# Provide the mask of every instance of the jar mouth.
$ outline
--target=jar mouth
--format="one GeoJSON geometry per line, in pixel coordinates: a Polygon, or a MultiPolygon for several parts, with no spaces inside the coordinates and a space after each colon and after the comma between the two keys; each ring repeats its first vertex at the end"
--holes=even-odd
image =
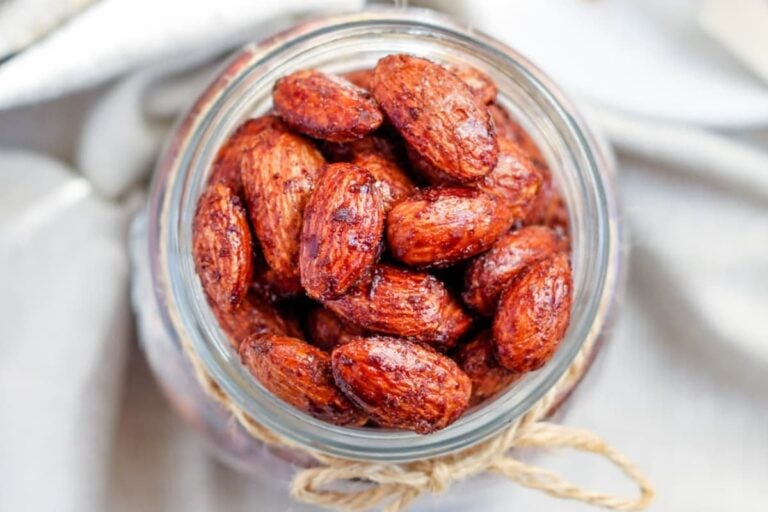
{"type": "Polygon", "coordinates": [[[175,129],[158,164],[151,192],[149,244],[155,291],[167,305],[164,319],[175,342],[188,341],[220,388],[255,420],[276,433],[307,448],[350,459],[400,462],[441,455],[464,448],[486,439],[523,414],[563,375],[584,343],[597,337],[603,328],[617,281],[620,248],[615,200],[604,183],[610,179],[608,163],[577,113],[555,85],[521,55],[494,39],[442,15],[419,9],[380,9],[327,17],[304,23],[256,45],[252,43],[236,54],[175,129]],[[216,151],[235,127],[248,117],[265,113],[271,106],[271,86],[278,77],[300,68],[314,67],[333,72],[350,70],[374,63],[381,56],[393,53],[411,53],[444,62],[465,62],[486,72],[496,80],[499,90],[498,102],[512,112],[540,146],[568,205],[571,222],[572,258],[574,270],[574,297],[571,324],[556,354],[542,369],[526,375],[507,391],[465,413],[459,420],[444,429],[428,435],[381,429],[340,427],[313,418],[274,397],[245,368],[209,308],[198,279],[192,256],[192,218],[216,151]]]}

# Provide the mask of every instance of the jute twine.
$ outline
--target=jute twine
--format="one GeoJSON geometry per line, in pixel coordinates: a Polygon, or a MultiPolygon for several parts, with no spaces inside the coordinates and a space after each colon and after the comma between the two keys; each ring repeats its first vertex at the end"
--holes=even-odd
{"type": "Polygon", "coordinates": [[[609,509],[625,511],[643,510],[653,500],[655,493],[651,483],[634,464],[592,432],[551,423],[544,420],[560,396],[578,382],[588,367],[594,341],[583,346],[568,369],[552,388],[527,412],[491,438],[469,448],[448,455],[406,463],[381,463],[350,460],[328,455],[299,445],[271,431],[258,423],[230,398],[214,381],[187,340],[182,343],[200,384],[206,393],[228,410],[251,436],[268,445],[298,449],[312,457],[317,464],[296,473],[291,484],[291,494],[296,500],[330,509],[357,512],[382,507],[383,512],[397,512],[403,510],[423,492],[441,493],[450,487],[453,482],[486,472],[500,474],[519,485],[541,491],[555,497],[574,500],[609,509]],[[640,495],[635,498],[624,498],[585,489],[560,477],[551,471],[514,459],[513,448],[555,449],[568,448],[601,456],[608,460],[636,484],[640,495]]]}

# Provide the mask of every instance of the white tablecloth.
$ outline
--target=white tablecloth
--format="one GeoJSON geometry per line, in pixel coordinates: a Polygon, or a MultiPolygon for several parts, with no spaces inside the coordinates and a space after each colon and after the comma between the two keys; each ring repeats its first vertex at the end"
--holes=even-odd
{"type": "MultiPolygon", "coordinates": [[[[589,375],[566,419],[567,424],[593,429],[633,459],[659,487],[653,510],[764,511],[768,500],[768,130],[768,89],[697,30],[693,15],[697,2],[667,3],[560,1],[547,10],[535,2],[487,2],[441,3],[530,56],[569,90],[619,150],[620,187],[632,244],[627,297],[614,336],[597,370],[589,375]]],[[[127,224],[142,195],[147,171],[168,124],[206,78],[206,69],[167,77],[168,67],[155,61],[173,54],[137,38],[126,61],[54,84],[24,74],[28,89],[0,82],[0,178],[0,510],[121,511],[126,510],[240,511],[310,510],[288,502],[285,489],[246,479],[213,459],[200,439],[169,409],[135,344],[128,302],[127,224]],[[143,69],[118,79],[113,76],[137,65],[143,69]],[[65,93],[58,101],[39,99],[65,93]]],[[[467,482],[447,496],[420,500],[419,510],[588,510],[584,505],[563,502],[507,484],[467,482]]],[[[238,25],[230,39],[209,34],[211,23],[187,24],[198,38],[177,37],[188,47],[215,40],[195,58],[200,61],[249,31],[259,34],[272,11],[232,3],[219,21],[238,25]]],[[[540,458],[541,463],[594,490],[633,491],[607,464],[579,455],[559,455],[540,458]]],[[[87,12],[91,18],[117,4],[117,13],[133,12],[116,0],[104,0],[87,12]]],[[[284,14],[296,5],[291,1],[268,6],[284,14]]],[[[92,50],[102,59],[116,56],[106,47],[92,50]]],[[[187,19],[207,18],[190,4],[187,19]]],[[[77,68],[79,52],[61,67],[77,68]]]]}

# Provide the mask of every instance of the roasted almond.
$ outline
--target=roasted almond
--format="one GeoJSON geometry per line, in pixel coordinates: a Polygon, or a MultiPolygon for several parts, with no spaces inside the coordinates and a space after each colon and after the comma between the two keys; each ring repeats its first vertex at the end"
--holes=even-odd
{"type": "Polygon", "coordinates": [[[416,189],[414,182],[401,167],[390,144],[383,139],[376,137],[368,137],[362,140],[349,143],[352,156],[351,162],[367,170],[374,178],[383,198],[385,212],[389,211],[396,203],[413,193],[416,189]]]}
{"type": "Polygon", "coordinates": [[[256,334],[245,339],[240,346],[239,352],[243,362],[254,376],[260,381],[265,388],[287,403],[319,419],[340,425],[362,425],[366,420],[365,415],[350,402],[335,385],[333,377],[330,356],[322,350],[296,338],[272,334],[256,334]]]}
{"type": "Polygon", "coordinates": [[[329,352],[336,346],[347,342],[355,338],[361,337],[365,334],[364,330],[345,321],[329,310],[321,306],[313,309],[309,312],[306,323],[308,332],[313,344],[326,351],[329,352]]]}
{"type": "Polygon", "coordinates": [[[493,315],[500,296],[510,281],[530,264],[554,253],[560,248],[561,240],[552,229],[542,226],[529,226],[507,234],[498,240],[491,249],[471,262],[465,273],[465,290],[462,296],[466,304],[479,313],[486,316],[493,315]]]}
{"type": "Polygon", "coordinates": [[[542,185],[525,220],[525,224],[538,224],[549,226],[563,236],[567,246],[568,245],[569,221],[569,217],[566,203],[552,177],[550,176],[542,185]]]}
{"type": "Polygon", "coordinates": [[[263,117],[261,118],[247,120],[236,129],[219,150],[213,164],[208,183],[212,185],[218,183],[222,183],[229,186],[239,194],[242,190],[242,186],[240,174],[240,167],[243,154],[255,144],[259,135],[265,127],[273,122],[273,118],[263,117]]]}
{"type": "Polygon", "coordinates": [[[523,150],[515,143],[501,136],[498,140],[499,146],[499,160],[493,171],[473,184],[474,187],[497,196],[512,222],[524,220],[534,207],[542,181],[542,176],[523,150]]]}
{"type": "Polygon", "coordinates": [[[496,133],[498,137],[503,137],[515,143],[523,150],[545,179],[549,174],[549,167],[540,149],[533,139],[519,122],[515,121],[504,108],[497,104],[490,104],[488,109],[494,122],[496,133]]]}
{"type": "Polygon", "coordinates": [[[573,290],[571,268],[565,253],[558,253],[529,265],[522,275],[510,283],[501,296],[493,325],[493,335],[497,348],[497,359],[502,366],[513,372],[523,372],[535,370],[543,366],[552,356],[559,345],[569,324],[573,290]]]}
{"type": "Polygon", "coordinates": [[[283,120],[296,130],[312,137],[337,142],[358,139],[375,130],[383,122],[383,115],[369,92],[340,77],[323,73],[315,70],[301,70],[281,78],[276,82],[273,93],[274,108],[283,120]]]}
{"type": "Polygon", "coordinates": [[[412,266],[425,267],[439,267],[448,266],[476,255],[488,249],[505,232],[511,227],[513,220],[502,214],[502,207],[497,196],[470,187],[436,187],[422,189],[396,205],[389,213],[387,219],[387,238],[391,253],[397,259],[412,266]]]}
{"type": "Polygon", "coordinates": [[[323,157],[309,140],[292,132],[274,116],[268,116],[269,122],[261,132],[256,143],[242,157],[241,174],[246,200],[252,224],[258,238],[264,258],[279,279],[286,283],[299,280],[298,256],[304,209],[324,163],[323,157]]]}
{"type": "Polygon", "coordinates": [[[236,350],[246,337],[253,334],[277,334],[296,337],[302,336],[301,329],[295,319],[282,313],[265,298],[256,293],[250,292],[237,307],[231,310],[223,310],[217,307],[212,308],[218,320],[221,327],[227,335],[236,350]]]}
{"type": "Polygon", "coordinates": [[[332,354],[333,375],[339,388],[377,423],[385,427],[411,430],[425,434],[444,428],[456,420],[468,406],[471,393],[471,383],[469,377],[449,358],[423,345],[399,339],[379,337],[357,339],[337,347],[332,354]]]}
{"type": "Polygon", "coordinates": [[[199,199],[193,222],[193,255],[197,272],[209,301],[221,310],[231,310],[241,303],[249,287],[253,272],[253,243],[246,212],[239,197],[230,186],[219,182],[208,186],[199,199]]]}
{"type": "Polygon", "coordinates": [[[470,341],[459,348],[455,355],[455,360],[472,382],[472,393],[469,406],[474,406],[495,395],[506,388],[519,379],[520,375],[510,371],[500,366],[495,357],[495,346],[490,331],[485,330],[479,333],[470,341]]]}
{"type": "Polygon", "coordinates": [[[458,77],[442,66],[425,59],[406,55],[392,55],[380,59],[375,68],[373,94],[390,121],[410,146],[436,168],[460,181],[471,181],[486,175],[495,167],[498,156],[498,149],[491,119],[486,107],[458,77]]]}
{"type": "Polygon", "coordinates": [[[445,67],[453,73],[466,84],[474,95],[481,101],[486,104],[490,104],[495,100],[497,93],[497,87],[493,80],[486,74],[474,67],[462,64],[453,64],[445,67]]]}
{"type": "Polygon", "coordinates": [[[324,305],[345,320],[366,330],[429,342],[438,342],[441,346],[445,340],[438,340],[438,333],[445,318],[444,313],[447,307],[451,306],[449,313],[454,314],[451,304],[453,300],[444,284],[434,277],[426,273],[403,269],[389,265],[380,264],[375,266],[370,279],[364,280],[346,294],[334,300],[325,301],[324,305]]]}
{"type": "Polygon", "coordinates": [[[367,171],[353,164],[337,163],[328,164],[306,207],[301,237],[300,267],[302,284],[310,297],[320,300],[339,296],[355,285],[376,260],[380,252],[384,223],[384,207],[381,194],[372,175],[367,171]]]}

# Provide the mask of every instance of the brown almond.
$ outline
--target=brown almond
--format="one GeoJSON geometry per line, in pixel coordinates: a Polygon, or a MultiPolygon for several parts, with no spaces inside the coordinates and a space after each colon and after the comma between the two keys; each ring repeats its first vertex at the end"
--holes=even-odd
{"type": "Polygon", "coordinates": [[[476,97],[486,104],[490,104],[495,100],[497,93],[497,87],[493,80],[486,74],[474,67],[462,64],[453,64],[445,67],[453,73],[465,83],[476,97]]]}
{"type": "Polygon", "coordinates": [[[423,435],[446,427],[458,419],[468,406],[471,393],[471,383],[469,377],[449,358],[423,345],[403,340],[382,337],[356,339],[338,347],[332,353],[333,374],[337,384],[347,396],[376,422],[383,427],[412,430],[423,435]]]}
{"type": "Polygon", "coordinates": [[[490,331],[483,331],[477,335],[470,341],[459,348],[455,356],[455,360],[472,381],[472,393],[470,401],[470,406],[478,405],[485,400],[492,397],[507,388],[519,378],[520,374],[514,373],[500,366],[495,357],[495,346],[490,331]]]}
{"type": "Polygon", "coordinates": [[[540,149],[533,139],[523,127],[520,123],[513,119],[508,112],[504,108],[497,104],[490,104],[488,109],[494,122],[496,133],[498,137],[503,137],[517,144],[528,156],[531,161],[545,179],[549,174],[549,167],[540,149]]]}
{"type": "Polygon", "coordinates": [[[346,322],[329,310],[323,307],[316,307],[310,311],[307,317],[307,329],[313,344],[328,352],[338,345],[345,343],[355,338],[361,337],[365,334],[364,330],[346,322]]]}
{"type": "Polygon", "coordinates": [[[515,143],[505,138],[498,138],[499,146],[499,159],[497,165],[491,173],[474,183],[474,187],[497,196],[500,200],[509,217],[513,221],[523,221],[533,208],[542,182],[542,176],[523,150],[515,143]]]}
{"type": "Polygon", "coordinates": [[[429,342],[437,342],[442,345],[445,340],[437,340],[439,330],[444,319],[444,310],[450,305],[452,300],[446,286],[436,278],[426,273],[403,269],[389,265],[379,264],[374,267],[371,278],[361,282],[348,293],[334,300],[325,300],[324,305],[343,319],[366,330],[429,342]]]}
{"type": "Polygon", "coordinates": [[[568,246],[569,221],[569,217],[566,203],[556,184],[550,176],[542,185],[525,220],[525,224],[540,224],[550,227],[564,237],[565,245],[568,246]]]}
{"type": "Polygon", "coordinates": [[[383,122],[383,115],[369,92],[340,77],[323,73],[315,70],[301,70],[281,78],[276,82],[273,93],[274,108],[283,120],[295,130],[318,139],[340,142],[358,139],[375,130],[383,122]]]}
{"type": "Polygon", "coordinates": [[[225,310],[215,307],[213,309],[221,327],[226,333],[235,349],[239,347],[241,342],[248,336],[254,334],[277,334],[298,337],[302,336],[301,329],[295,319],[283,314],[267,300],[256,293],[250,292],[245,298],[242,303],[232,310],[225,310]]]}
{"type": "Polygon", "coordinates": [[[375,180],[369,172],[353,164],[338,163],[328,164],[306,207],[301,237],[300,265],[301,281],[308,295],[319,300],[339,296],[354,286],[377,259],[381,246],[384,222],[384,207],[380,191],[375,185],[375,180]]]}
{"type": "Polygon", "coordinates": [[[364,68],[362,69],[353,70],[342,74],[342,77],[358,87],[370,92],[373,88],[373,84],[374,68],[364,68]]]}
{"type": "Polygon", "coordinates": [[[402,54],[383,57],[375,67],[373,94],[390,121],[410,146],[436,168],[460,181],[471,181],[486,175],[495,167],[498,156],[498,149],[491,119],[486,107],[459,78],[442,66],[425,59],[402,54]]]}
{"type": "Polygon", "coordinates": [[[240,346],[239,352],[243,362],[249,370],[262,384],[268,390],[287,403],[319,419],[340,425],[362,425],[366,420],[365,415],[350,402],[334,384],[330,356],[322,350],[296,338],[271,334],[257,334],[246,338],[240,346]]]}
{"type": "Polygon", "coordinates": [[[273,122],[273,118],[267,117],[247,120],[236,129],[219,150],[213,164],[208,183],[212,185],[216,183],[222,183],[229,186],[239,194],[242,190],[242,186],[240,174],[240,167],[243,154],[249,150],[256,142],[260,134],[265,127],[273,122]]]}
{"type": "Polygon", "coordinates": [[[249,287],[253,272],[253,249],[252,238],[245,210],[239,197],[230,186],[220,183],[209,185],[199,199],[193,222],[193,255],[197,272],[209,301],[222,310],[231,310],[241,303],[249,287]]]}
{"type": "Polygon", "coordinates": [[[425,267],[444,267],[472,257],[488,249],[505,232],[511,227],[513,220],[502,214],[500,200],[495,196],[470,187],[437,187],[423,189],[397,204],[389,213],[387,219],[387,238],[391,253],[397,259],[412,266],[425,267]]]}
{"type": "Polygon", "coordinates": [[[501,293],[513,279],[530,264],[550,255],[559,250],[561,242],[555,231],[543,226],[529,226],[510,233],[499,239],[490,250],[471,262],[465,273],[465,290],[462,296],[466,304],[479,313],[486,316],[493,315],[501,293]]]}
{"type": "Polygon", "coordinates": [[[376,181],[377,185],[381,192],[384,203],[384,209],[386,213],[398,202],[413,193],[416,189],[416,185],[406,172],[401,168],[390,144],[384,139],[377,137],[366,137],[366,138],[350,143],[351,163],[359,166],[370,172],[376,181]]]}
{"type": "Polygon", "coordinates": [[[563,253],[558,253],[530,265],[519,278],[513,281],[501,295],[493,326],[493,335],[497,348],[497,359],[502,366],[513,372],[525,372],[535,370],[543,366],[554,354],[569,324],[572,299],[572,275],[567,256],[563,253]]]}
{"type": "Polygon", "coordinates": [[[264,258],[279,279],[287,283],[299,279],[298,257],[304,209],[324,164],[323,157],[309,140],[292,132],[274,116],[267,116],[270,121],[261,132],[256,143],[242,157],[241,174],[246,200],[252,224],[259,241],[264,258]]]}

